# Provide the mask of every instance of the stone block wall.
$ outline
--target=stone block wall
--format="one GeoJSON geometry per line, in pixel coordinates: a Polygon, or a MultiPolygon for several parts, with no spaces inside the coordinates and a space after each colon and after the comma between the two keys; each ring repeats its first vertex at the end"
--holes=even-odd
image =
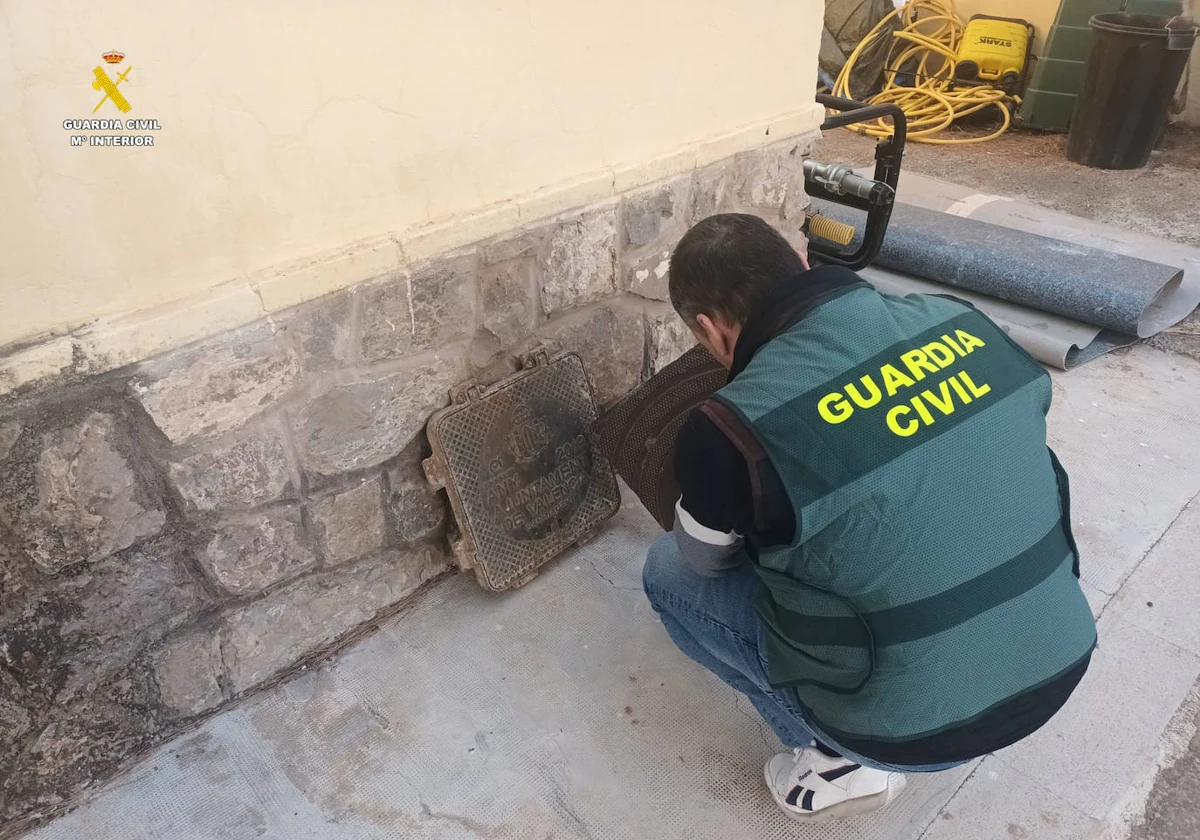
{"type": "Polygon", "coordinates": [[[446,499],[430,490],[421,473],[426,419],[448,402],[448,388],[469,377],[491,382],[517,369],[516,358],[537,342],[582,354],[600,404],[610,404],[692,344],[692,338],[666,301],[670,250],[690,224],[716,211],[753,211],[800,245],[804,206],[801,165],[813,138],[782,142],[448,253],[151,360],[78,383],[0,400],[0,826],[54,806],[181,726],[331,650],[356,629],[387,614],[449,569],[446,499]]]}

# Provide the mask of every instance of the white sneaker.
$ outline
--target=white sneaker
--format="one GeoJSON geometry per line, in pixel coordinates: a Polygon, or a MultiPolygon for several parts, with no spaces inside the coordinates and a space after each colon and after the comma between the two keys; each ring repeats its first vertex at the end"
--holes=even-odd
{"type": "Polygon", "coordinates": [[[818,822],[870,812],[883,807],[896,798],[906,783],[903,774],[867,768],[841,757],[831,758],[814,748],[810,747],[776,755],[765,764],[764,775],[771,794],[781,809],[794,819],[806,822],[818,822]]]}

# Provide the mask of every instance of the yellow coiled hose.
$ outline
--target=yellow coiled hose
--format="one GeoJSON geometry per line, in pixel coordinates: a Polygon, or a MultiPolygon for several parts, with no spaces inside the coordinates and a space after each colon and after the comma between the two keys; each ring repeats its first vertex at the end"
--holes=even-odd
{"type": "Polygon", "coordinates": [[[815,213],[808,215],[806,222],[806,229],[809,234],[818,236],[841,245],[847,245],[852,242],[856,233],[855,227],[837,220],[815,213]]]}
{"type": "MultiPolygon", "coordinates": [[[[866,101],[871,104],[894,103],[908,116],[908,141],[933,144],[962,144],[983,142],[1000,136],[1011,126],[1011,108],[1021,100],[998,88],[985,85],[956,87],[954,79],[958,47],[965,27],[952,0],[911,0],[905,6],[890,13],[862,40],[848,58],[834,85],[833,95],[855,99],[849,85],[850,74],[861,54],[881,37],[890,37],[884,32],[888,22],[898,17],[902,26],[890,34],[893,41],[886,63],[884,89],[866,101]],[[948,128],[957,120],[991,106],[998,107],[1003,116],[1003,125],[993,133],[983,136],[948,138],[934,136],[948,128]],[[914,75],[915,86],[900,86],[895,81],[901,69],[914,75]]],[[[878,138],[892,135],[892,127],[881,120],[847,126],[857,133],[878,138]]]]}

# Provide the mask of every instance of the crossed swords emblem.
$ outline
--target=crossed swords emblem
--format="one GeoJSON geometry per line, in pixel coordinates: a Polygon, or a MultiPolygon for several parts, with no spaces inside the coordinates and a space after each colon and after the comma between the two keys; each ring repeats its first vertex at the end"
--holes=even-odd
{"type": "Polygon", "coordinates": [[[91,86],[96,90],[103,90],[105,95],[92,111],[93,115],[106,101],[111,100],[116,107],[123,113],[127,113],[132,109],[130,104],[117,87],[121,82],[125,81],[132,67],[127,67],[115,80],[111,79],[102,67],[96,66],[93,71],[95,78],[91,86]]]}

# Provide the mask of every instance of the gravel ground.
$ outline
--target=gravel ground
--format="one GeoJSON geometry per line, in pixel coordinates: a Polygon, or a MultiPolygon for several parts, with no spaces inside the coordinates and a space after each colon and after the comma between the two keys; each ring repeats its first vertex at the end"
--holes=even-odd
{"type": "Polygon", "coordinates": [[[1200,767],[1200,715],[1195,720],[1196,733],[1187,750],[1174,764],[1160,773],[1147,804],[1144,822],[1134,830],[1130,840],[1194,840],[1200,836],[1200,767]]]}

